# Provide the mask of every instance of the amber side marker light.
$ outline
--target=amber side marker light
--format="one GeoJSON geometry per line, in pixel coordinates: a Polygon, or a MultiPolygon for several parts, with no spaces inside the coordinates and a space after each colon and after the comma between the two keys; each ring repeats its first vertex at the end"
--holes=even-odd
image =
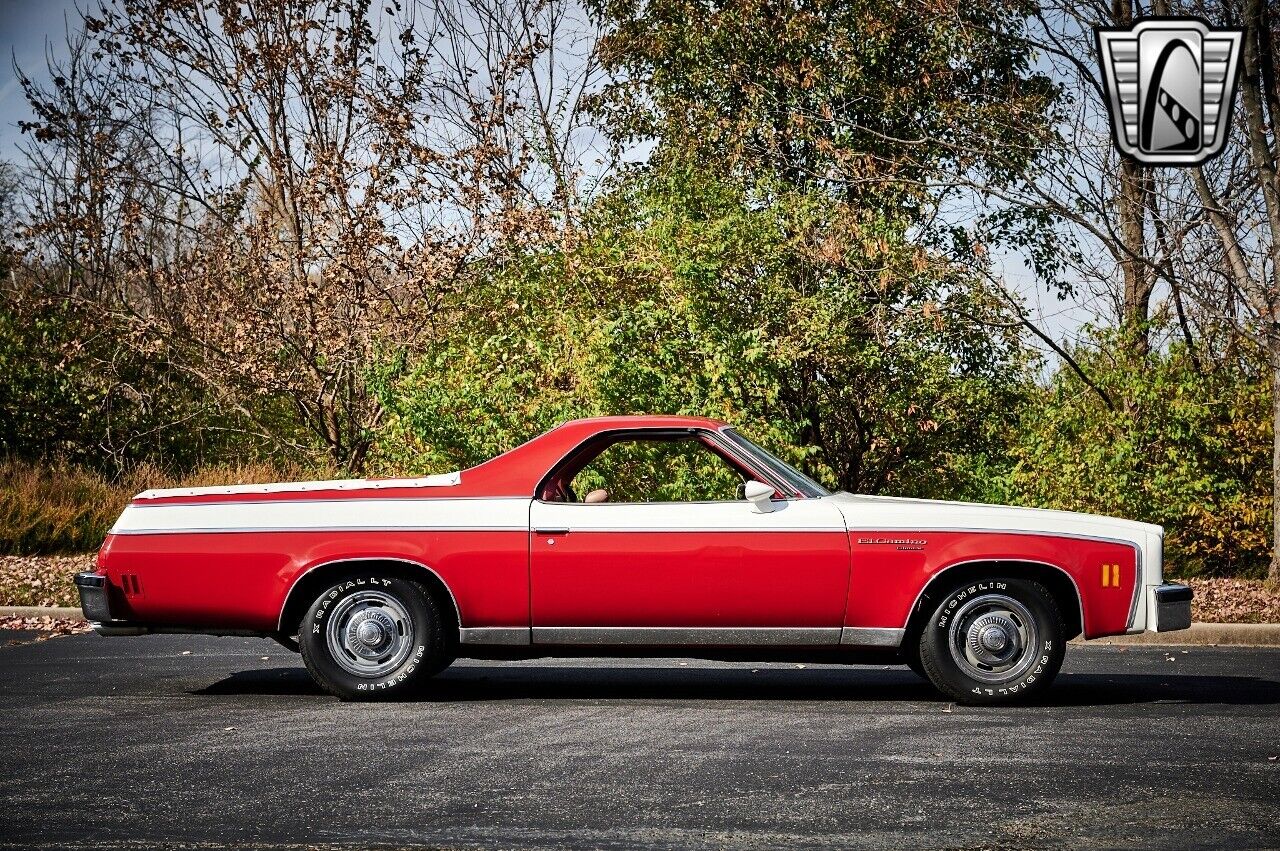
{"type": "Polygon", "coordinates": [[[1102,579],[1101,581],[1102,587],[1120,587],[1120,574],[1119,576],[1120,566],[1117,564],[1104,564],[1102,567],[1102,579]]]}

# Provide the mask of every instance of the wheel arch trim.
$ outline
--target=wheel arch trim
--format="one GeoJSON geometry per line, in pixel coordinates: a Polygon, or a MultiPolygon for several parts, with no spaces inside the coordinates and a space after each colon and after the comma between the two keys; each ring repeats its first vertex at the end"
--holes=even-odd
{"type": "Polygon", "coordinates": [[[980,564],[1018,564],[1035,565],[1052,569],[1063,575],[1075,593],[1080,619],[1081,634],[1086,634],[1085,609],[1079,586],[1074,576],[1060,565],[1038,559],[1020,557],[1016,558],[975,557],[949,564],[933,573],[920,589],[908,610],[903,625],[904,632],[910,629],[918,607],[926,592],[941,580],[947,573],[955,568],[980,564]]]}
{"type": "Polygon", "coordinates": [[[462,622],[460,608],[453,590],[439,573],[427,564],[410,558],[391,556],[359,556],[324,560],[312,565],[294,577],[282,601],[277,619],[277,632],[285,634],[284,617],[294,599],[294,594],[307,577],[322,569],[341,565],[391,563],[403,564],[424,571],[432,576],[444,589],[452,605],[457,626],[461,629],[462,622]]]}

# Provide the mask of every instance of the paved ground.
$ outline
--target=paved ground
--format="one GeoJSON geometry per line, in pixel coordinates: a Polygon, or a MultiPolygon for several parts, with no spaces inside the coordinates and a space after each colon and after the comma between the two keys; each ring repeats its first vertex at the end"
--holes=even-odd
{"type": "Polygon", "coordinates": [[[1280,847],[1280,649],[1072,647],[1063,674],[1041,705],[1004,709],[952,708],[906,669],[706,663],[657,660],[459,664],[442,676],[432,697],[412,704],[343,705],[317,692],[294,656],[268,641],[171,636],[107,639],[86,635],[23,643],[31,635],[0,635],[0,847],[208,846],[221,844],[488,847],[720,848],[1061,847],[1280,847]]]}

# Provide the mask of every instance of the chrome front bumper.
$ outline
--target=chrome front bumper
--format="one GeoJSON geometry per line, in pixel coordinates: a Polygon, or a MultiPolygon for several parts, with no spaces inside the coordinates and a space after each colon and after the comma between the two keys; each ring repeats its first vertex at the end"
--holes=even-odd
{"type": "Polygon", "coordinates": [[[1154,612],[1155,622],[1148,625],[1149,630],[1159,632],[1188,629],[1191,624],[1191,605],[1193,597],[1192,589],[1187,586],[1175,583],[1164,583],[1149,588],[1153,604],[1148,611],[1154,612]]]}

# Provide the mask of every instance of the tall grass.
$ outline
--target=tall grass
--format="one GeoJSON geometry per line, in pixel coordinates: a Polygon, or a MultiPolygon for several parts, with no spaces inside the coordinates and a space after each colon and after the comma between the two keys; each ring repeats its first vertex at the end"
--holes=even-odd
{"type": "Polygon", "coordinates": [[[63,463],[38,463],[4,458],[0,460],[0,554],[23,555],[94,552],[132,495],[151,488],[276,482],[312,478],[328,474],[299,466],[254,462],[206,466],[177,477],[152,464],[141,464],[116,480],[109,480],[94,472],[63,463]]]}

